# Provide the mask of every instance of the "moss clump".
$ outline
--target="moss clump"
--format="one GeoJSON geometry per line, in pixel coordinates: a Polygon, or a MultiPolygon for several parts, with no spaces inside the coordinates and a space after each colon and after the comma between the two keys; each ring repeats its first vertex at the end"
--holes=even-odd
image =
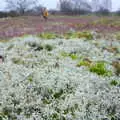
{"type": "Polygon", "coordinates": [[[52,33],[42,33],[37,36],[43,39],[56,39],[58,36],[56,34],[52,33]]]}
{"type": "Polygon", "coordinates": [[[87,61],[84,61],[82,60],[78,62],[77,67],[85,66],[89,67],[90,65],[91,64],[87,61]]]}
{"type": "Polygon", "coordinates": [[[77,67],[86,66],[86,67],[90,67],[90,66],[92,62],[90,59],[86,58],[85,58],[81,60],[80,60],[77,65],[77,67]]]}
{"type": "Polygon", "coordinates": [[[69,57],[73,60],[75,60],[79,57],[75,54],[69,54],[69,57]]]}
{"type": "Polygon", "coordinates": [[[120,33],[117,33],[116,35],[116,39],[119,40],[120,40],[120,33]]]}
{"type": "Polygon", "coordinates": [[[62,53],[61,51],[61,56],[64,57],[69,57],[73,60],[76,60],[78,58],[77,54],[73,53],[68,53],[63,51],[62,53]]]}
{"type": "Polygon", "coordinates": [[[118,85],[118,81],[114,80],[113,79],[110,83],[110,85],[114,86],[118,85]]]}
{"type": "Polygon", "coordinates": [[[93,35],[89,32],[79,32],[78,34],[78,38],[85,38],[89,40],[93,39],[93,35]]]}
{"type": "Polygon", "coordinates": [[[53,50],[53,46],[48,44],[47,45],[46,43],[45,48],[47,51],[52,51],[53,50]]]}
{"type": "Polygon", "coordinates": [[[112,64],[114,66],[115,70],[115,73],[118,77],[120,74],[120,62],[116,60],[117,61],[113,61],[112,64]]]}
{"type": "Polygon", "coordinates": [[[105,62],[104,62],[98,61],[100,62],[96,62],[96,63],[91,65],[90,68],[90,72],[96,73],[96,74],[104,76],[109,76],[113,73],[112,72],[107,70],[106,67],[105,62]]]}
{"type": "Polygon", "coordinates": [[[42,45],[35,42],[31,42],[27,44],[36,51],[38,51],[43,50],[43,46],[42,45]]]}
{"type": "Polygon", "coordinates": [[[12,62],[15,64],[24,64],[25,62],[20,58],[12,58],[12,62]]]}
{"type": "Polygon", "coordinates": [[[63,94],[64,93],[63,89],[59,89],[61,90],[57,92],[53,95],[55,99],[56,99],[60,98],[63,94]]]}
{"type": "Polygon", "coordinates": [[[88,40],[89,40],[93,39],[93,35],[89,32],[69,32],[64,34],[64,38],[68,39],[79,38],[84,38],[88,40]]]}
{"type": "Polygon", "coordinates": [[[61,54],[62,58],[63,56],[64,58],[69,56],[69,53],[62,51],[61,54]]]}

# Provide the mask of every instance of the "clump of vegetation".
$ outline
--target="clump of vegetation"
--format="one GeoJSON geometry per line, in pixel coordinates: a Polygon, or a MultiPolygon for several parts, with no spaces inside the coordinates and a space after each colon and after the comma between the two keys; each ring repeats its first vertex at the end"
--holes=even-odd
{"type": "Polygon", "coordinates": [[[64,58],[69,56],[70,55],[66,52],[62,51],[61,54],[62,58],[63,56],[64,58]]]}
{"type": "Polygon", "coordinates": [[[45,48],[47,51],[52,51],[53,50],[53,46],[48,44],[47,45],[46,43],[45,48]]]}
{"type": "Polygon", "coordinates": [[[109,76],[113,73],[112,72],[106,69],[106,67],[105,62],[97,61],[99,62],[97,62],[93,64],[91,64],[90,68],[90,72],[96,73],[96,74],[104,76],[109,76]]]}
{"type": "Polygon", "coordinates": [[[11,50],[14,46],[12,43],[7,49],[7,50],[11,50]]]}
{"type": "Polygon", "coordinates": [[[118,85],[118,81],[114,80],[113,79],[110,83],[110,85],[114,86],[118,85]]]}
{"type": "Polygon", "coordinates": [[[116,47],[111,47],[107,48],[103,48],[109,52],[116,53],[118,53],[118,48],[116,47]]]}
{"type": "Polygon", "coordinates": [[[89,32],[67,32],[69,33],[65,33],[64,36],[66,39],[79,38],[84,38],[88,40],[89,40],[93,39],[93,35],[89,32]]]}
{"type": "Polygon", "coordinates": [[[78,34],[78,38],[85,38],[89,40],[93,39],[93,35],[89,32],[79,32],[78,34]]]}
{"type": "Polygon", "coordinates": [[[116,35],[116,39],[119,40],[120,40],[120,33],[117,33],[116,35]]]}
{"type": "Polygon", "coordinates": [[[35,42],[30,42],[28,45],[36,51],[38,51],[43,50],[43,46],[42,45],[35,42]]]}
{"type": "Polygon", "coordinates": [[[78,57],[76,54],[72,53],[70,53],[69,56],[72,60],[76,60],[78,57]]]}
{"type": "Polygon", "coordinates": [[[48,51],[52,51],[53,50],[53,46],[49,44],[44,44],[46,45],[39,44],[35,42],[31,42],[30,41],[29,46],[35,50],[36,51],[40,51],[44,49],[46,49],[48,51]]]}
{"type": "Polygon", "coordinates": [[[73,53],[71,53],[61,52],[61,56],[64,57],[69,57],[73,60],[79,59],[78,58],[77,54],[73,53]]]}
{"type": "Polygon", "coordinates": [[[120,62],[118,61],[113,61],[112,64],[114,66],[116,75],[119,76],[120,74],[120,62]]]}
{"type": "Polygon", "coordinates": [[[91,61],[85,60],[80,60],[77,65],[77,67],[86,66],[86,67],[90,67],[91,63],[91,61]]]}
{"type": "Polygon", "coordinates": [[[37,36],[43,39],[56,39],[58,36],[54,33],[42,33],[37,36]]]}
{"type": "Polygon", "coordinates": [[[20,58],[15,57],[17,58],[12,58],[12,62],[15,64],[19,64],[17,65],[21,64],[24,64],[25,63],[24,60],[23,60],[20,58]]]}

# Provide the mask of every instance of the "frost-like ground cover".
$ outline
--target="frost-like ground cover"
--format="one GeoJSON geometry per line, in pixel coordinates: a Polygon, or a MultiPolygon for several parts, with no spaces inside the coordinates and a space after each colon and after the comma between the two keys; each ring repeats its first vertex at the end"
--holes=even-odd
{"type": "Polygon", "coordinates": [[[120,120],[120,76],[115,74],[115,69],[112,65],[112,61],[113,61],[120,57],[120,41],[113,41],[99,40],[70,39],[70,40],[59,39],[49,40],[44,40],[37,37],[32,36],[28,36],[23,38],[16,38],[6,43],[0,43],[1,52],[3,49],[3,53],[1,53],[4,57],[4,63],[0,64],[0,120],[120,120]],[[97,64],[95,67],[95,63],[97,64]]]}

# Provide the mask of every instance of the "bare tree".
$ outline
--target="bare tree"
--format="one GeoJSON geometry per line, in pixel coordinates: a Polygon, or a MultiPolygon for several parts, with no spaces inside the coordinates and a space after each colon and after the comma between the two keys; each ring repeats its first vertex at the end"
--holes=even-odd
{"type": "Polygon", "coordinates": [[[16,11],[21,14],[23,15],[28,9],[32,9],[30,8],[34,6],[36,1],[34,0],[6,0],[7,6],[8,9],[11,10],[16,11]]]}
{"type": "Polygon", "coordinates": [[[92,7],[93,11],[97,11],[101,10],[101,9],[110,11],[112,8],[112,1],[110,0],[92,0],[92,7]]]}
{"type": "Polygon", "coordinates": [[[91,7],[88,1],[86,0],[59,0],[60,4],[60,10],[63,11],[72,13],[76,14],[80,14],[85,12],[86,11],[91,11],[91,7]]]}
{"type": "Polygon", "coordinates": [[[70,0],[59,0],[60,4],[60,10],[63,12],[68,12],[72,11],[72,5],[70,0]]]}
{"type": "Polygon", "coordinates": [[[101,2],[101,6],[105,9],[109,11],[112,9],[112,1],[110,0],[102,0],[101,2]]]}
{"type": "Polygon", "coordinates": [[[72,1],[74,5],[74,9],[77,9],[79,11],[83,10],[86,11],[91,11],[91,7],[88,1],[89,0],[72,0],[72,1]]]}
{"type": "Polygon", "coordinates": [[[98,11],[100,8],[100,0],[92,0],[91,7],[92,5],[92,10],[94,11],[98,11]]]}

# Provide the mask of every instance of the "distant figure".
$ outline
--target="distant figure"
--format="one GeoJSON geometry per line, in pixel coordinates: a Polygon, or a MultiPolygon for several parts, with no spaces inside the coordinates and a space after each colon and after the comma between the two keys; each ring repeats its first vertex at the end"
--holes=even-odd
{"type": "Polygon", "coordinates": [[[45,8],[43,8],[42,13],[42,15],[46,22],[48,19],[48,10],[45,8]]]}

